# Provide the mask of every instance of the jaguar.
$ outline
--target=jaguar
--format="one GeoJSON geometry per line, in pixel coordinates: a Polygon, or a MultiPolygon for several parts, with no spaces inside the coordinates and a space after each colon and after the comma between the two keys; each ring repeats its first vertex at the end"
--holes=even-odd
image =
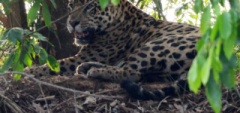
{"type": "Polygon", "coordinates": [[[183,23],[171,22],[164,20],[158,20],[139,9],[127,0],[120,0],[119,5],[108,4],[106,8],[102,9],[99,4],[99,0],[69,0],[68,6],[69,12],[69,16],[67,20],[67,28],[70,33],[74,34],[74,44],[79,48],[79,52],[74,56],[58,60],[60,67],[60,72],[53,72],[46,64],[38,67],[28,69],[25,71],[37,76],[58,75],[64,75],[69,76],[83,74],[88,78],[119,83],[122,88],[126,90],[130,97],[141,100],[160,100],[167,96],[173,96],[184,90],[188,90],[187,77],[187,73],[196,54],[196,43],[201,36],[198,27],[183,23]],[[168,86],[154,90],[147,90],[138,85],[139,82],[144,83],[151,83],[155,82],[170,83],[168,86]]]}

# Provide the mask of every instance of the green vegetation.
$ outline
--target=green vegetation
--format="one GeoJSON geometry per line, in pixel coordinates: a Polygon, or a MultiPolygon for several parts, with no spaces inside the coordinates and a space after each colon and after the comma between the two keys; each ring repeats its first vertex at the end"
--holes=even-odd
{"type": "Polygon", "coordinates": [[[228,88],[233,88],[235,85],[235,72],[234,70],[237,66],[236,57],[234,54],[234,47],[239,40],[239,36],[240,36],[239,32],[240,28],[239,24],[240,20],[240,13],[239,11],[240,1],[236,0],[235,1],[231,0],[227,1],[221,0],[213,0],[206,2],[201,1],[203,0],[196,0],[194,9],[196,12],[201,14],[201,20],[200,29],[203,36],[197,45],[198,54],[193,63],[191,68],[189,72],[188,80],[190,85],[190,89],[196,93],[202,84],[205,86],[206,94],[209,101],[211,105],[215,112],[219,113],[221,109],[221,91],[222,85],[228,88]],[[230,4],[230,9],[226,9],[228,1],[230,4]],[[214,21],[212,21],[212,17],[216,17],[214,21]]]}
{"type": "MultiPolygon", "coordinates": [[[[38,33],[33,30],[24,29],[19,27],[13,27],[13,28],[6,30],[5,31],[0,38],[0,46],[4,51],[5,49],[3,48],[11,48],[11,50],[8,50],[4,53],[8,55],[5,57],[1,57],[1,61],[2,60],[4,59],[3,64],[0,70],[0,72],[4,72],[9,70],[16,71],[23,71],[25,66],[31,67],[34,59],[38,58],[40,64],[42,64],[47,63],[50,68],[54,71],[58,72],[59,70],[59,64],[58,64],[56,59],[50,55],[48,55],[46,51],[40,46],[38,42],[41,41],[47,41],[47,39],[42,35],[38,33]]],[[[29,29],[33,23],[36,19],[39,14],[38,13],[40,9],[40,5],[42,6],[41,10],[42,9],[44,21],[47,27],[51,27],[51,15],[50,15],[48,7],[45,0],[35,0],[37,1],[32,1],[33,5],[30,9],[27,15],[28,25],[29,29]]],[[[5,5],[4,10],[6,14],[7,14],[9,10],[10,4],[9,0],[3,0],[5,1],[0,1],[5,5]]],[[[17,74],[16,73],[15,78],[16,79],[20,79],[21,75],[17,74]]],[[[54,4],[52,5],[55,6],[55,4],[53,0],[50,1],[54,4]]]]}

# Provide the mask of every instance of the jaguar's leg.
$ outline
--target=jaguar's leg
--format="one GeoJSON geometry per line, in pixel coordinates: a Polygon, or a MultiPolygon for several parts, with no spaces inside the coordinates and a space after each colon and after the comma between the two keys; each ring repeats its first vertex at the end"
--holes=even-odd
{"type": "Polygon", "coordinates": [[[97,62],[83,62],[85,63],[81,63],[78,67],[77,65],[76,72],[75,74],[77,75],[78,74],[87,74],[90,69],[93,68],[104,68],[108,66],[105,64],[104,64],[97,62]]]}
{"type": "Polygon", "coordinates": [[[98,62],[85,62],[87,63],[83,63],[77,67],[76,74],[80,74],[82,73],[87,75],[87,77],[92,78],[94,78],[108,81],[115,82],[120,82],[125,79],[131,80],[134,81],[138,81],[140,78],[140,73],[136,70],[127,70],[126,68],[116,67],[118,66],[113,66],[102,64],[98,62]],[[131,76],[132,75],[134,76],[131,76]]]}

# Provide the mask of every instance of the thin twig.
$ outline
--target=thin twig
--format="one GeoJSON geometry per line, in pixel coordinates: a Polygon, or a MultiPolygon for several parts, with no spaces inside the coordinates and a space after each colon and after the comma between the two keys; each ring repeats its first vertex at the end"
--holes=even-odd
{"type": "MultiPolygon", "coordinates": [[[[30,33],[24,36],[25,37],[27,37],[35,33],[36,32],[38,32],[48,27],[49,26],[44,25],[46,26],[43,26],[39,28],[35,31],[33,31],[30,33]]],[[[66,14],[59,18],[51,22],[54,23],[55,23],[61,20],[70,15],[70,13],[66,14]]]]}
{"type": "Polygon", "coordinates": [[[162,102],[168,98],[170,97],[168,96],[164,98],[163,98],[159,103],[157,107],[158,110],[162,104],[162,102]]]}
{"type": "Polygon", "coordinates": [[[0,93],[0,97],[1,101],[4,101],[0,103],[2,103],[6,105],[12,112],[17,113],[23,113],[23,110],[20,108],[22,107],[20,107],[14,102],[8,98],[1,94],[0,93]]]}
{"type": "MultiPolygon", "coordinates": [[[[51,109],[53,110],[62,105],[76,98],[76,99],[80,99],[85,97],[88,95],[80,95],[82,96],[74,97],[70,98],[65,101],[60,103],[53,108],[51,109]]],[[[99,92],[94,93],[97,95],[102,94],[103,94],[115,91],[120,90],[118,89],[113,89],[109,90],[106,90],[99,92]]]]}
{"type": "MultiPolygon", "coordinates": [[[[40,92],[42,93],[43,97],[45,97],[45,95],[42,88],[41,84],[39,82],[40,92]]],[[[50,113],[49,108],[49,106],[46,98],[44,98],[45,103],[48,105],[46,105],[47,109],[47,112],[50,113]]]]}
{"type": "Polygon", "coordinates": [[[31,79],[37,83],[51,87],[66,91],[74,93],[78,93],[84,95],[91,96],[99,98],[103,98],[110,99],[108,98],[115,99],[121,99],[121,97],[117,96],[110,96],[102,95],[90,94],[86,92],[76,90],[68,88],[67,88],[60,86],[52,84],[42,81],[38,80],[39,79],[34,78],[34,75],[22,72],[10,71],[11,72],[0,73],[0,76],[11,74],[20,74],[25,76],[31,79]]]}

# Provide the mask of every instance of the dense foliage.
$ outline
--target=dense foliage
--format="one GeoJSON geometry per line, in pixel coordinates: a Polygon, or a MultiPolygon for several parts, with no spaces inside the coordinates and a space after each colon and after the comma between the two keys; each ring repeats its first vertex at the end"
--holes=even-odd
{"type": "MultiPolygon", "coordinates": [[[[31,67],[35,58],[38,58],[40,64],[42,64],[47,63],[50,68],[55,71],[59,71],[59,65],[54,57],[50,55],[48,55],[46,51],[40,46],[38,42],[41,41],[47,41],[47,38],[40,34],[36,32],[38,30],[34,30],[31,26],[34,22],[39,14],[40,6],[42,7],[41,10],[46,26],[49,27],[51,26],[51,16],[49,12],[48,7],[45,0],[36,0],[34,1],[30,1],[32,2],[32,6],[29,10],[27,14],[27,20],[29,28],[30,29],[26,29],[18,27],[14,27],[5,31],[1,36],[0,45],[1,48],[5,48],[7,44],[7,46],[12,48],[11,51],[6,52],[7,56],[3,62],[4,62],[2,68],[1,66],[0,72],[4,72],[9,70],[16,71],[23,71],[25,66],[31,67]]],[[[10,1],[8,0],[4,0],[0,2],[3,4],[4,8],[5,14],[9,13],[10,5],[10,1]]],[[[17,74],[14,76],[16,79],[20,79],[21,75],[17,74]]],[[[54,7],[55,5],[55,1],[51,0],[54,7]]]]}
{"type": "Polygon", "coordinates": [[[198,54],[196,58],[194,59],[193,63],[189,72],[188,80],[190,85],[190,89],[196,93],[202,84],[205,86],[206,94],[209,101],[215,112],[219,113],[221,109],[221,91],[222,85],[228,88],[233,88],[235,85],[235,73],[234,69],[236,68],[238,64],[236,58],[234,54],[234,47],[239,41],[240,33],[239,35],[240,27],[239,23],[240,21],[240,0],[211,0],[207,2],[203,2],[202,0],[196,0],[195,3],[194,10],[201,15],[200,29],[203,37],[200,40],[197,45],[198,54]]]}

